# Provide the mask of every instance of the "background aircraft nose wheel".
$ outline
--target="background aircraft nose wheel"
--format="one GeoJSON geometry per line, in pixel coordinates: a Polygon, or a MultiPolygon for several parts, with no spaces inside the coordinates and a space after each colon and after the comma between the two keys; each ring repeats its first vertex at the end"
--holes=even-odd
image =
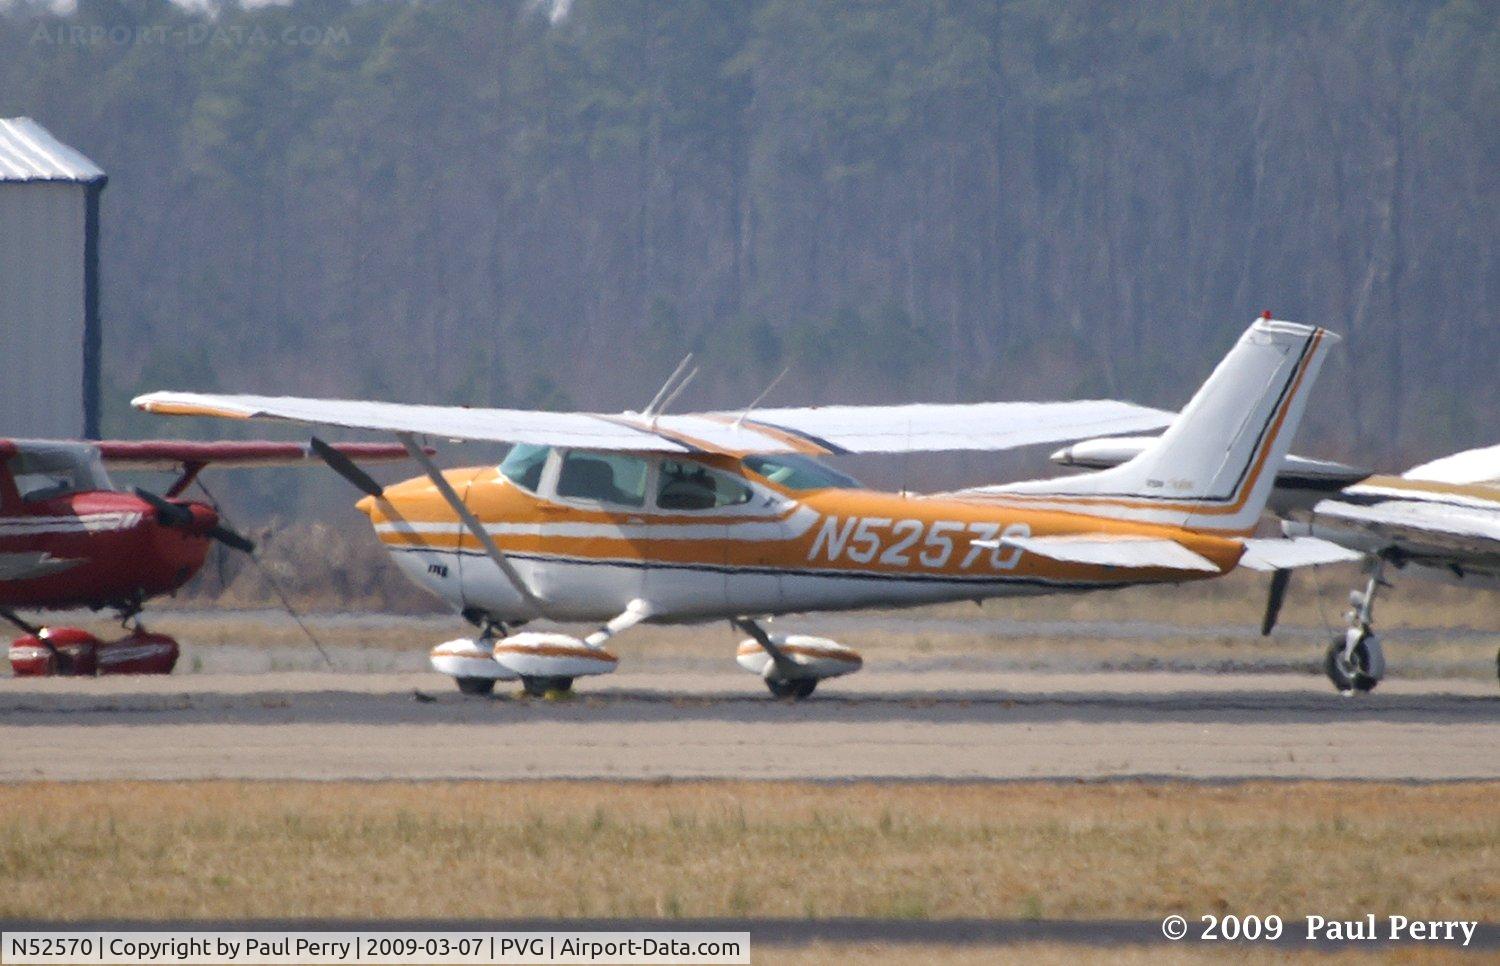
{"type": "Polygon", "coordinates": [[[1378,653],[1380,645],[1373,635],[1364,632],[1346,660],[1344,653],[1346,641],[1343,635],[1334,636],[1325,654],[1325,673],[1339,691],[1343,692],[1354,691],[1367,692],[1373,690],[1380,680],[1378,673],[1382,662],[1378,653]]]}
{"type": "Polygon", "coordinates": [[[816,688],[817,679],[812,678],[785,680],[766,678],[765,683],[772,694],[778,698],[804,699],[812,695],[816,688]]]}
{"type": "Polygon", "coordinates": [[[495,685],[495,679],[478,677],[459,677],[455,679],[459,689],[463,694],[474,695],[486,695],[492,693],[495,685]]]}
{"type": "Polygon", "coordinates": [[[566,694],[572,691],[573,677],[543,676],[522,676],[521,680],[524,692],[528,695],[535,697],[544,697],[550,694],[566,694]]]}

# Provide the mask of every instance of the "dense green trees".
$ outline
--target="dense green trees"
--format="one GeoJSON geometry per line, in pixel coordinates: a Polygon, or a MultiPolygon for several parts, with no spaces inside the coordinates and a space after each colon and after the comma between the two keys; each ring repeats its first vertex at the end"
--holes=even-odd
{"type": "MultiPolygon", "coordinates": [[[[85,0],[67,17],[22,3],[0,6],[0,115],[32,115],[107,168],[105,297],[110,377],[118,398],[137,389],[211,387],[522,405],[638,406],[685,350],[706,353],[694,404],[736,404],[789,363],[777,401],[1009,398],[1104,393],[1179,404],[1243,325],[1262,308],[1345,332],[1305,440],[1328,454],[1397,461],[1500,439],[1496,316],[1500,133],[1500,7],[1485,0],[1101,3],[1066,0],[878,3],[756,2],[364,3],[319,0],[202,15],[159,0],[85,0]]],[[[114,426],[141,429],[116,405],[114,426]]]]}

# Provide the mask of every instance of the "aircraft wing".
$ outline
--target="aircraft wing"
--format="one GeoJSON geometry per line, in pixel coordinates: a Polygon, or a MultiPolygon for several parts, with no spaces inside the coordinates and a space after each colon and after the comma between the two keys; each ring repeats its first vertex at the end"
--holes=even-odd
{"type": "Polygon", "coordinates": [[[745,419],[739,413],[719,412],[648,417],[637,414],[563,413],[304,398],[159,392],[135,398],[134,405],[143,411],[173,415],[203,415],[242,419],[258,418],[450,438],[644,452],[801,453],[813,455],[954,450],[996,450],[1117,433],[1141,432],[1168,426],[1175,414],[1118,401],[1028,402],[886,406],[845,406],[757,410],[745,419]]]}
{"type": "Polygon", "coordinates": [[[1209,560],[1170,539],[1099,533],[1093,534],[1027,537],[1009,536],[993,540],[974,540],[973,545],[984,547],[1010,547],[1058,561],[1126,568],[1167,568],[1218,572],[1219,568],[1209,560]]]}
{"type": "Polygon", "coordinates": [[[1408,479],[1457,484],[1500,482],[1500,445],[1457,453],[1413,468],[1401,475],[1408,479]]]}
{"type": "Polygon", "coordinates": [[[1398,500],[1387,500],[1366,505],[1334,499],[1320,501],[1314,508],[1314,524],[1332,521],[1369,535],[1382,545],[1395,547],[1412,556],[1433,558],[1491,556],[1500,555],[1500,501],[1486,507],[1398,500]]]}
{"type": "MultiPolygon", "coordinates": [[[[135,470],[172,470],[187,465],[210,465],[233,468],[291,465],[320,459],[306,443],[259,441],[125,441],[105,440],[95,444],[103,461],[112,469],[135,470]]],[[[331,446],[346,457],[359,462],[380,462],[408,459],[408,452],[400,444],[338,443],[331,446]]]]}
{"type": "MultiPolygon", "coordinates": [[[[1360,482],[1371,475],[1371,471],[1342,463],[1287,454],[1277,470],[1276,485],[1279,489],[1302,489],[1332,491],[1360,482]]],[[[1111,468],[1122,464],[1137,456],[1149,446],[1157,441],[1157,437],[1114,437],[1102,439],[1090,439],[1076,442],[1051,454],[1050,460],[1057,465],[1095,470],[1111,468]]]]}

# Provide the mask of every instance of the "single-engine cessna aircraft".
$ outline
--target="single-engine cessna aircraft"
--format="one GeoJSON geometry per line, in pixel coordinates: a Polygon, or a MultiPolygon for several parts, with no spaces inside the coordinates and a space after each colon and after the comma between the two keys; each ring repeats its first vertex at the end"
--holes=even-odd
{"type": "MultiPolygon", "coordinates": [[[[1386,586],[1387,567],[1415,569],[1468,586],[1494,586],[1500,582],[1500,445],[1458,453],[1411,469],[1398,476],[1376,475],[1341,464],[1290,456],[1284,463],[1270,505],[1283,520],[1283,533],[1293,538],[1311,537],[1349,549],[1349,559],[1368,558],[1369,571],[1364,589],[1351,591],[1346,630],[1333,638],[1325,654],[1325,672],[1339,691],[1371,691],[1384,676],[1386,664],[1381,641],[1373,626],[1374,603],[1379,589],[1386,586]]],[[[1088,440],[1053,453],[1054,462],[1093,470],[1122,464],[1156,442],[1150,437],[1088,440]]],[[[1288,585],[1289,571],[1269,565],[1274,572],[1262,633],[1270,634],[1288,585]]]]}
{"type": "MultiPolygon", "coordinates": [[[[306,446],[291,442],[76,441],[0,440],[0,616],[24,631],[8,651],[16,675],[170,673],[178,656],[178,645],[170,636],[144,631],[137,618],[146,599],[174,592],[200,570],[212,540],[249,553],[254,544],[225,526],[212,505],[178,499],[207,465],[250,467],[303,462],[310,457],[306,446]],[[80,628],[36,626],[16,614],[18,609],[58,609],[79,607],[114,609],[130,632],[120,640],[105,643],[80,628]],[[105,466],[123,470],[176,470],[180,475],[163,496],[139,489],[132,494],[114,489],[105,466]]],[[[404,447],[385,444],[342,444],[337,450],[343,458],[367,460],[405,459],[404,447]]]]}
{"type": "Polygon", "coordinates": [[[1205,579],[1231,571],[1248,551],[1287,566],[1319,542],[1249,540],[1319,368],[1336,335],[1267,316],[1250,327],[1180,416],[1111,401],[767,409],[683,415],[662,412],[686,383],[680,366],[644,412],[615,415],[437,407],[369,402],[158,392],[134,400],[142,410],[164,414],[276,419],[395,432],[427,476],[383,489],[332,453],[327,461],[369,494],[359,505],[405,573],[439,593],[483,629],[477,639],[450,642],[434,649],[431,662],[467,692],[488,692],[497,680],[520,680],[529,692],[568,688],[577,676],[612,672],[618,661],[604,643],[637,623],[728,620],[748,635],[736,657],[778,696],[806,697],[820,680],[860,669],[858,653],[829,639],[766,632],[761,618],[790,612],[894,606],[1205,579]],[[925,496],[870,491],[815,459],[825,454],[998,449],[1169,425],[1160,441],[1123,466],[1100,473],[925,496]],[[415,434],[515,443],[500,466],[439,471],[418,447],[415,434]],[[605,622],[587,638],[510,630],[536,618],[605,622]]]}

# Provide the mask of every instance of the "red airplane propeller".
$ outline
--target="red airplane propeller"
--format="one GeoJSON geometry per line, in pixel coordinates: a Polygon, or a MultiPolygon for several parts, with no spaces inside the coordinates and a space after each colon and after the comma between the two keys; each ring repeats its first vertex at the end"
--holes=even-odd
{"type": "MultiPolygon", "coordinates": [[[[212,541],[251,554],[255,544],[226,525],[213,505],[179,498],[205,466],[258,466],[294,464],[322,458],[307,446],[295,443],[253,442],[101,441],[0,440],[0,616],[25,632],[10,647],[9,658],[16,675],[135,673],[170,673],[178,655],[178,644],[170,637],[145,631],[136,619],[147,599],[176,591],[200,570],[212,541]],[[117,641],[103,642],[79,628],[46,628],[19,617],[18,610],[81,608],[114,610],[130,633],[117,641]],[[105,467],[124,469],[175,469],[180,475],[164,497],[138,488],[132,493],[113,488],[105,467]]],[[[383,461],[406,458],[402,445],[338,444],[332,448],[346,460],[383,461]]]]}

